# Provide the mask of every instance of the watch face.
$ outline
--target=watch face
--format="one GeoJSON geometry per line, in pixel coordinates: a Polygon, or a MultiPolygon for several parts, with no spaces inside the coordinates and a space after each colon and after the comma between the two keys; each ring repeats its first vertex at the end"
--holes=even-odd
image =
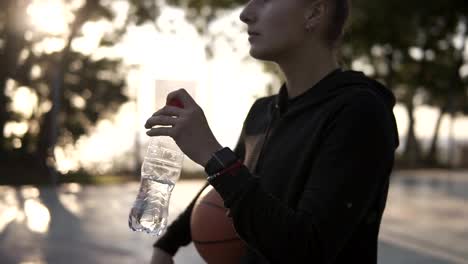
{"type": "Polygon", "coordinates": [[[219,163],[216,158],[212,157],[208,163],[206,167],[206,172],[211,175],[223,169],[223,168],[222,164],[219,163]]]}
{"type": "Polygon", "coordinates": [[[226,147],[214,153],[213,153],[212,157],[208,162],[206,166],[205,170],[208,174],[212,174],[216,173],[234,163],[238,158],[236,154],[231,150],[227,147],[226,147]]]}
{"type": "Polygon", "coordinates": [[[234,152],[230,149],[226,147],[219,151],[219,153],[215,153],[216,157],[222,162],[224,166],[222,167],[227,167],[236,161],[238,158],[234,152]]]}

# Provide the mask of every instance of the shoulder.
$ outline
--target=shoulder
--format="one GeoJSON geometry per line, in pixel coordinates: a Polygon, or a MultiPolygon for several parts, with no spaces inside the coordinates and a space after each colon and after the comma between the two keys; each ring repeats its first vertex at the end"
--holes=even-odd
{"type": "Polygon", "coordinates": [[[334,101],[331,105],[325,118],[325,127],[328,129],[332,129],[337,126],[343,126],[349,129],[356,129],[360,130],[367,129],[373,130],[382,127],[387,127],[391,122],[391,117],[393,113],[379,93],[373,90],[375,88],[365,85],[357,85],[359,86],[345,87],[339,96],[335,97],[334,101]]]}
{"type": "Polygon", "coordinates": [[[345,109],[350,110],[352,109],[359,112],[370,112],[368,113],[385,112],[390,110],[384,98],[371,86],[363,85],[359,85],[359,86],[343,88],[348,90],[342,94],[339,106],[340,105],[341,110],[345,109]]]}
{"type": "Polygon", "coordinates": [[[266,114],[270,108],[274,106],[275,99],[275,95],[270,95],[272,96],[266,96],[258,98],[254,101],[249,111],[248,116],[255,116],[261,114],[266,114]]]}
{"type": "Polygon", "coordinates": [[[252,106],[253,107],[258,107],[267,106],[273,103],[274,103],[276,95],[271,95],[269,96],[265,96],[257,98],[254,102],[252,106]]]}
{"type": "Polygon", "coordinates": [[[275,100],[274,101],[274,96],[269,96],[265,97],[261,97],[256,99],[250,108],[244,122],[245,130],[246,128],[247,133],[257,133],[263,131],[268,124],[269,119],[271,114],[271,110],[273,109],[275,100]]]}

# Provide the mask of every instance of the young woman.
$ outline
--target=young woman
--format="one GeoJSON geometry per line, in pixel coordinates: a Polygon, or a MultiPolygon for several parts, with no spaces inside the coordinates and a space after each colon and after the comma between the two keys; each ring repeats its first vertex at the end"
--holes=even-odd
{"type": "MultiPolygon", "coordinates": [[[[395,100],[393,94],[381,84],[358,72],[341,69],[336,58],[344,26],[348,16],[349,4],[347,0],[252,0],[247,3],[239,18],[248,25],[250,55],[256,59],[275,62],[284,74],[285,80],[278,94],[256,100],[247,115],[234,153],[242,162],[240,167],[207,180],[221,196],[228,209],[237,233],[247,246],[247,252],[240,263],[376,263],[379,227],[386,201],[390,176],[394,160],[394,152],[399,144],[396,124],[392,110],[395,100]]],[[[184,104],[184,109],[168,106],[161,109],[148,119],[146,127],[150,136],[168,135],[172,137],[187,156],[205,168],[207,174],[216,172],[209,168],[214,156],[227,158],[231,150],[222,146],[215,138],[208,125],[202,110],[183,88],[168,95],[168,101],[177,98],[184,104]],[[151,128],[157,125],[170,125],[162,128],[151,128]]],[[[172,263],[172,257],[180,246],[190,243],[190,215],[194,202],[169,226],[167,231],[155,244],[152,263],[172,263]]],[[[226,168],[235,163],[231,158],[226,168]]]]}

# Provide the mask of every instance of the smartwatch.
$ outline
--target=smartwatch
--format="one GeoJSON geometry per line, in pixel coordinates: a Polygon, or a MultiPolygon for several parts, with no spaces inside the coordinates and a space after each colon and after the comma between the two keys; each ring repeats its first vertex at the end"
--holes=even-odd
{"type": "Polygon", "coordinates": [[[206,174],[210,176],[222,170],[227,168],[234,163],[239,160],[239,158],[229,147],[225,147],[213,153],[210,160],[206,164],[204,169],[205,169],[206,174]]]}

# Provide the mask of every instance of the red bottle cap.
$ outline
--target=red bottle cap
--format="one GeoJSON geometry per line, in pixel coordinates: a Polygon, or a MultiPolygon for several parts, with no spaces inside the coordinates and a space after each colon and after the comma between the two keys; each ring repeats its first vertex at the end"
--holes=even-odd
{"type": "Polygon", "coordinates": [[[168,104],[168,105],[177,107],[181,108],[185,108],[184,107],[182,103],[179,99],[175,98],[173,98],[168,104]]]}

